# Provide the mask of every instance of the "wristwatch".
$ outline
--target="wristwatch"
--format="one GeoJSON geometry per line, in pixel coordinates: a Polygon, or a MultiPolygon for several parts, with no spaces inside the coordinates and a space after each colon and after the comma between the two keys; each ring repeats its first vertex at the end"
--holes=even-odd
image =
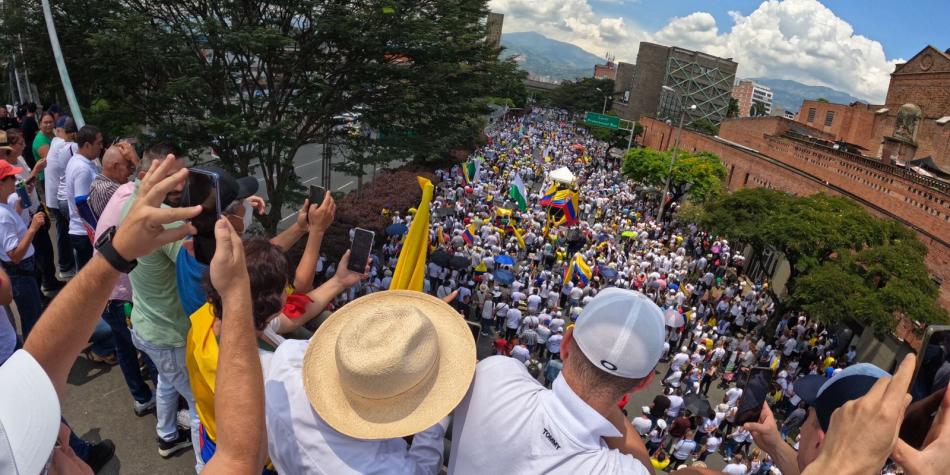
{"type": "Polygon", "coordinates": [[[137,260],[127,260],[118,253],[113,246],[112,240],[116,232],[116,226],[111,226],[97,240],[95,246],[96,250],[103,256],[110,265],[118,271],[124,273],[130,273],[137,265],[137,260]]]}

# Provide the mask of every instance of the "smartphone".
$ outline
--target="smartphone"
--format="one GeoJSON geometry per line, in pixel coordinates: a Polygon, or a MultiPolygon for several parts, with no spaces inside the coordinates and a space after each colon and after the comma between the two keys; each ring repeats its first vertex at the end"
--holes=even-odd
{"type": "Polygon", "coordinates": [[[181,206],[185,207],[199,205],[203,206],[201,213],[190,220],[197,232],[193,237],[194,253],[196,260],[208,266],[215,252],[216,244],[214,237],[214,228],[216,221],[220,218],[222,211],[220,200],[219,178],[217,173],[201,169],[191,168],[188,173],[185,186],[182,193],[181,206]]]}
{"type": "Polygon", "coordinates": [[[311,205],[317,206],[321,205],[325,197],[326,190],[323,186],[310,185],[309,190],[309,201],[311,205]]]}
{"type": "Polygon", "coordinates": [[[220,217],[222,212],[220,199],[219,182],[219,178],[217,173],[196,168],[190,168],[188,173],[184,190],[181,202],[183,207],[188,207],[198,205],[202,205],[203,209],[201,215],[212,215],[215,221],[220,217]]]}
{"type": "Polygon", "coordinates": [[[772,378],[772,369],[768,367],[755,367],[750,370],[744,386],[742,394],[737,405],[737,412],[735,418],[735,425],[740,426],[748,422],[758,422],[762,408],[765,401],[772,378]]]}
{"type": "Polygon", "coordinates": [[[900,437],[912,447],[921,448],[935,418],[943,392],[947,387],[950,376],[950,325],[931,325],[926,330],[919,351],[914,375],[909,389],[912,399],[900,431],[900,437]]]}
{"type": "Polygon", "coordinates": [[[373,245],[375,237],[375,232],[361,228],[355,228],[353,238],[350,249],[351,251],[347,268],[354,272],[362,273],[366,272],[366,267],[373,245]]]}

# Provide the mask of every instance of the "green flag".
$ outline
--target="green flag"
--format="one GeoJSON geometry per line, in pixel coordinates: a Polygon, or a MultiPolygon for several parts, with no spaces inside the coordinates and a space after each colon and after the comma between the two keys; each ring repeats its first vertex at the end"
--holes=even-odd
{"type": "Polygon", "coordinates": [[[527,204],[525,186],[519,174],[516,174],[511,186],[509,194],[512,199],[518,204],[519,209],[523,212],[527,210],[527,204]]]}

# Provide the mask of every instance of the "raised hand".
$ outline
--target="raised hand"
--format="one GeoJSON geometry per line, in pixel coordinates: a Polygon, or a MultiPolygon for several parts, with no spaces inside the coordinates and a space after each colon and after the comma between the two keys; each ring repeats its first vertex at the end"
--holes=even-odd
{"type": "Polygon", "coordinates": [[[212,285],[223,296],[230,292],[242,289],[249,289],[249,278],[246,266],[243,245],[240,237],[235,231],[227,219],[222,217],[215,224],[214,230],[216,242],[215,253],[210,263],[209,271],[212,285]]]}
{"type": "Polygon", "coordinates": [[[307,218],[309,227],[309,232],[314,233],[325,233],[332,223],[335,217],[336,205],[329,191],[328,190],[323,201],[320,206],[309,206],[307,218]]]}
{"type": "Polygon", "coordinates": [[[182,208],[161,207],[167,193],[183,185],[188,173],[186,168],[174,173],[170,173],[175,161],[173,155],[169,154],[164,161],[153,164],[140,183],[137,196],[125,220],[119,228],[113,240],[114,249],[124,258],[130,260],[146,255],[167,243],[179,240],[190,234],[194,234],[197,230],[188,222],[175,227],[165,228],[170,224],[195,217],[201,212],[201,206],[182,208]]]}

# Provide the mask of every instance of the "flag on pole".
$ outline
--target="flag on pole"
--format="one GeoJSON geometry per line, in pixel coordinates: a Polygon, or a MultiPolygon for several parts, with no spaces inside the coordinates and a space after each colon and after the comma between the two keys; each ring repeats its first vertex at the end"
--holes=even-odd
{"type": "Polygon", "coordinates": [[[511,186],[509,195],[518,205],[520,210],[523,212],[527,210],[527,198],[525,186],[520,175],[521,174],[516,174],[511,186]]]}
{"type": "Polygon", "coordinates": [[[470,185],[477,181],[481,165],[480,157],[474,157],[464,163],[462,169],[463,177],[466,183],[470,185]]]}
{"type": "Polygon", "coordinates": [[[545,192],[540,201],[541,206],[550,206],[552,200],[555,196],[558,190],[557,183],[553,183],[545,192]]]}
{"type": "Polygon", "coordinates": [[[521,234],[520,230],[514,227],[511,227],[513,235],[515,236],[519,244],[519,245],[522,249],[526,249],[526,244],[521,234]]]}
{"type": "Polygon", "coordinates": [[[396,267],[389,290],[406,290],[423,291],[427,252],[429,245],[429,226],[430,204],[434,191],[434,187],[430,180],[422,177],[417,177],[417,181],[422,189],[422,198],[403,242],[396,267]]]}

